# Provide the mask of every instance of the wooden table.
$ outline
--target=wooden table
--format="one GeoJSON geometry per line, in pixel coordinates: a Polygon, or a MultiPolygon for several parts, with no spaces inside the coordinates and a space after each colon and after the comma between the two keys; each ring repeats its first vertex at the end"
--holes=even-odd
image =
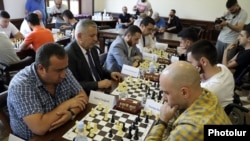
{"type": "Polygon", "coordinates": [[[115,24],[117,21],[117,19],[101,19],[103,20],[97,19],[92,19],[92,21],[96,22],[97,25],[102,26],[113,24],[115,24]]]}
{"type": "Polygon", "coordinates": [[[169,45],[171,47],[176,47],[180,45],[179,38],[177,34],[165,32],[161,34],[157,34],[156,37],[157,42],[165,43],[169,45]]]}

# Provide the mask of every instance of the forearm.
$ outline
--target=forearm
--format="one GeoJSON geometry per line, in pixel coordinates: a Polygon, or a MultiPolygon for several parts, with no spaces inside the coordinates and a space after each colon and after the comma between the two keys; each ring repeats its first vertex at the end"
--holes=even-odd
{"type": "Polygon", "coordinates": [[[223,55],[222,63],[223,65],[228,66],[227,53],[228,55],[228,49],[225,49],[223,55]]]}
{"type": "Polygon", "coordinates": [[[169,31],[172,30],[176,29],[176,26],[175,26],[168,28],[169,31]]]}
{"type": "Polygon", "coordinates": [[[155,125],[152,129],[148,135],[146,139],[146,141],[154,141],[158,140],[158,141],[162,140],[163,134],[165,130],[165,126],[161,124],[157,124],[159,125],[155,125]]]}
{"type": "Polygon", "coordinates": [[[229,23],[228,22],[226,26],[234,31],[239,32],[242,30],[243,26],[237,25],[233,25],[229,23]]]}

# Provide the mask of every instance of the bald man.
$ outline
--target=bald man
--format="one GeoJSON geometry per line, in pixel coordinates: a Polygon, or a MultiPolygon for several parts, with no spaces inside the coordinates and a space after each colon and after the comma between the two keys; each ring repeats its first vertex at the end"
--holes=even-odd
{"type": "Polygon", "coordinates": [[[61,26],[66,24],[64,20],[63,21],[62,13],[69,8],[68,7],[68,6],[62,3],[62,0],[54,0],[55,5],[51,7],[50,14],[49,22],[51,20],[52,20],[51,23],[55,23],[55,28],[60,28],[61,26]]]}
{"type": "Polygon", "coordinates": [[[204,135],[204,125],[214,124],[221,125],[232,124],[221,105],[216,96],[209,91],[200,87],[200,77],[199,73],[196,68],[189,63],[182,61],[173,63],[169,66],[161,73],[160,80],[160,87],[163,92],[163,98],[165,102],[162,106],[160,110],[160,117],[146,139],[147,141],[156,140],[161,140],[174,141],[178,140],[193,141],[203,141],[204,135]]]}
{"type": "MultiPolygon", "coordinates": [[[[20,28],[20,32],[25,36],[23,37],[27,37],[28,34],[31,33],[31,28],[30,28],[26,19],[24,19],[22,23],[20,28]]],[[[40,25],[43,27],[45,27],[42,20],[43,20],[42,14],[40,10],[36,10],[32,12],[36,14],[37,14],[40,21],[40,25]]]]}

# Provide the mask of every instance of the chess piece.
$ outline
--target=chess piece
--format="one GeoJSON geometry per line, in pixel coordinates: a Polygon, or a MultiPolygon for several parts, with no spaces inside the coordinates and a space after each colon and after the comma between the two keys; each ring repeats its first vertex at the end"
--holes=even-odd
{"type": "Polygon", "coordinates": [[[135,129],[134,138],[132,139],[137,140],[139,139],[138,134],[138,128],[135,129]]]}
{"type": "Polygon", "coordinates": [[[91,129],[90,132],[89,136],[92,138],[93,138],[95,134],[94,133],[94,129],[91,129]]]}
{"type": "Polygon", "coordinates": [[[111,123],[114,123],[115,122],[114,115],[113,113],[111,120],[111,123]]]}
{"type": "Polygon", "coordinates": [[[152,111],[150,109],[148,112],[148,116],[152,116],[152,111]]]}
{"type": "Polygon", "coordinates": [[[153,99],[154,101],[155,97],[155,91],[153,91],[152,94],[151,99],[153,99]]]}
{"type": "Polygon", "coordinates": [[[120,122],[117,134],[120,136],[122,136],[123,132],[122,130],[123,126],[122,122],[121,124],[120,122]]]}
{"type": "Polygon", "coordinates": [[[141,109],[140,116],[143,117],[144,115],[144,111],[145,110],[141,109]]]}
{"type": "Polygon", "coordinates": [[[91,117],[95,117],[95,112],[93,107],[91,110],[91,117]]]}
{"type": "Polygon", "coordinates": [[[119,122],[118,120],[115,124],[115,128],[118,129],[119,129],[119,122]]]}
{"type": "Polygon", "coordinates": [[[158,94],[158,96],[157,100],[160,101],[161,101],[162,97],[162,92],[161,90],[158,94]]]}
{"type": "Polygon", "coordinates": [[[102,105],[99,101],[98,106],[98,108],[97,108],[100,112],[102,109],[102,105]]]}
{"type": "Polygon", "coordinates": [[[106,114],[105,112],[104,119],[102,120],[107,121],[109,120],[107,112],[106,114]]]}
{"type": "Polygon", "coordinates": [[[148,123],[149,122],[148,118],[149,118],[147,114],[145,118],[145,123],[148,123]]]}
{"type": "Polygon", "coordinates": [[[98,131],[97,123],[94,123],[93,128],[95,133],[96,132],[98,131]]]}
{"type": "Polygon", "coordinates": [[[126,123],[122,123],[122,131],[125,132],[126,131],[125,124],[126,123]]]}
{"type": "Polygon", "coordinates": [[[113,137],[112,128],[109,132],[109,135],[108,135],[111,139],[113,137]]]}
{"type": "Polygon", "coordinates": [[[106,115],[108,112],[108,106],[105,106],[105,107],[104,111],[106,115]]]}
{"type": "Polygon", "coordinates": [[[89,120],[87,123],[87,130],[89,130],[91,128],[91,124],[89,120]]]}
{"type": "Polygon", "coordinates": [[[139,113],[136,119],[138,123],[139,122],[141,121],[140,114],[139,113]]]}
{"type": "Polygon", "coordinates": [[[133,138],[132,137],[132,132],[131,134],[132,130],[132,127],[129,127],[129,131],[126,137],[129,139],[133,138]]]}
{"type": "Polygon", "coordinates": [[[155,115],[155,119],[157,122],[160,116],[159,113],[155,115]]]}

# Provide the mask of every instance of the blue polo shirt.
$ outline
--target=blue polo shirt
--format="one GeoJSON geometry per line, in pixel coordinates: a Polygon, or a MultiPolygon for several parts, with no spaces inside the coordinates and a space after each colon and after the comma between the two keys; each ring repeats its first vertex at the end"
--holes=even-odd
{"type": "Polygon", "coordinates": [[[165,18],[160,17],[158,21],[157,21],[155,25],[159,28],[164,27],[166,27],[166,23],[164,19],[165,18]]]}

